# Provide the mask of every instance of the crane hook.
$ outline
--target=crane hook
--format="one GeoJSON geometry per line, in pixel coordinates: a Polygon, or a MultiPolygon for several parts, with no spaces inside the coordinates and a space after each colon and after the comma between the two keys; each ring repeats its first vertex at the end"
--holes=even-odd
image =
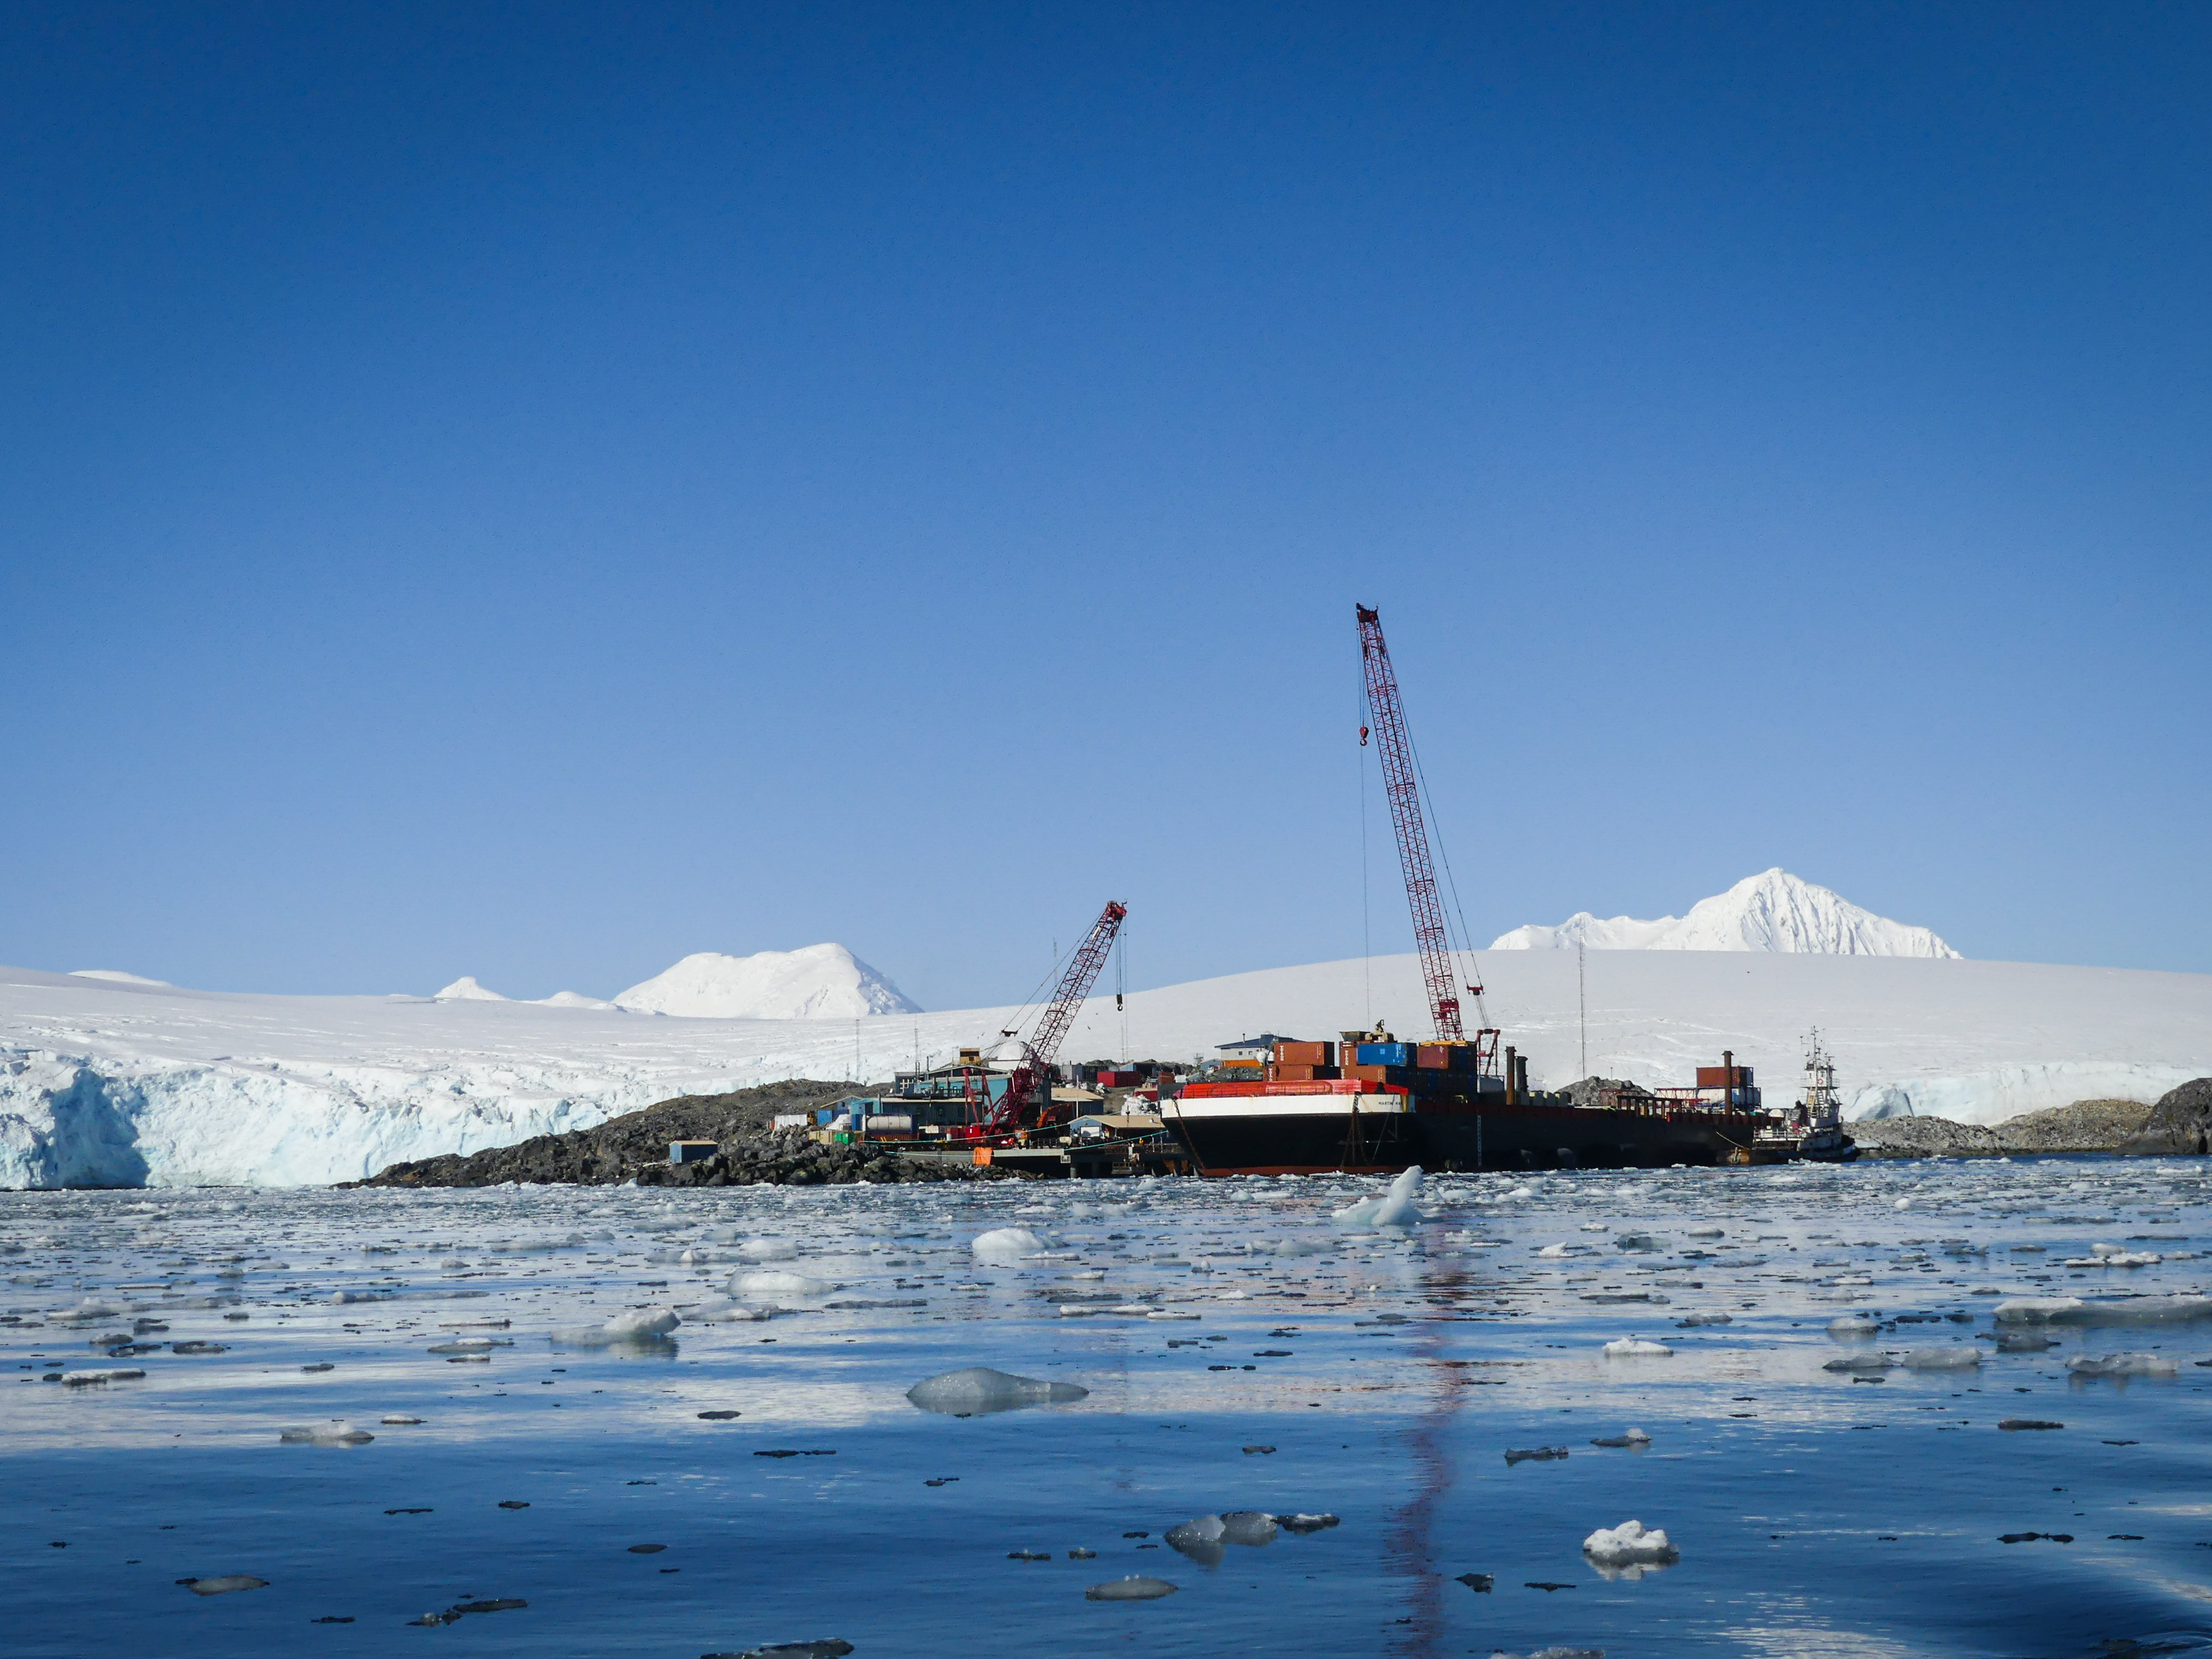
{"type": "Polygon", "coordinates": [[[1360,746],[1367,746],[1369,738],[1370,728],[1364,725],[1359,727],[1359,741],[1360,746]]]}

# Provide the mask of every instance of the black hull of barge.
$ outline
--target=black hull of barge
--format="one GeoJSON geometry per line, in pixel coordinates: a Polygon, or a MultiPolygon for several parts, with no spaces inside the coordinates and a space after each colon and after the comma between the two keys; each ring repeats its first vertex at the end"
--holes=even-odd
{"type": "Polygon", "coordinates": [[[1170,1110],[1167,1120],[1200,1174],[1207,1176],[1395,1172],[1414,1164],[1439,1172],[1514,1171],[1583,1168],[1665,1168],[1678,1164],[1709,1166],[1743,1161],[1753,1138],[1753,1121],[1715,1115],[1673,1117],[1562,1107],[1500,1108],[1484,1111],[1178,1116],[1170,1110]]]}

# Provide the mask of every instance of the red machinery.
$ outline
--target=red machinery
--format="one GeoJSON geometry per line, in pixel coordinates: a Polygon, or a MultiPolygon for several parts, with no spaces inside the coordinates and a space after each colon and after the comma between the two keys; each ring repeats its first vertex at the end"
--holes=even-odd
{"type": "MultiPolygon", "coordinates": [[[[1424,980],[1437,1041],[1466,1042],[1456,969],[1420,800],[1418,774],[1398,685],[1376,611],[1356,605],[1367,705],[1398,844],[1424,980]]],[[[1479,1071],[1490,1070],[1499,1033],[1486,1024],[1474,1034],[1479,1071]]],[[[1471,978],[1464,988],[1476,999],[1477,1013],[1481,1014],[1483,991],[1478,979],[1471,978]]]]}
{"type": "Polygon", "coordinates": [[[1039,1020],[1033,1036],[1022,1042],[1023,1060],[1011,1078],[1006,1095],[977,1127],[982,1136],[1041,1127],[1057,1120],[1050,1094],[1053,1060],[1105,963],[1127,911],[1123,902],[1109,901],[1076,951],[1039,1020]]]}

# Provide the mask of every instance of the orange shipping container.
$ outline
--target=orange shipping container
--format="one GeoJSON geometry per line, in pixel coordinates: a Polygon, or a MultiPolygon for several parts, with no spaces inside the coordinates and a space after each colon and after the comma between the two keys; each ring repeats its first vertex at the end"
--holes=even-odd
{"type": "Polygon", "coordinates": [[[1752,1087],[1753,1068],[1746,1066],[1700,1066],[1696,1069],[1696,1086],[1700,1089],[1717,1088],[1752,1087]]]}
{"type": "Polygon", "coordinates": [[[1334,1079],[1338,1075],[1337,1068],[1328,1066],[1279,1063],[1267,1067],[1267,1080],[1281,1082],[1301,1082],[1334,1079]]]}
{"type": "Polygon", "coordinates": [[[1281,1041],[1275,1044],[1274,1060],[1279,1065],[1328,1066],[1334,1062],[1333,1044],[1327,1042],[1304,1042],[1281,1041]]]}
{"type": "Polygon", "coordinates": [[[1342,1075],[1347,1078],[1377,1083],[1388,1082],[1389,1067],[1379,1065],[1355,1065],[1343,1068],[1342,1075]]]}

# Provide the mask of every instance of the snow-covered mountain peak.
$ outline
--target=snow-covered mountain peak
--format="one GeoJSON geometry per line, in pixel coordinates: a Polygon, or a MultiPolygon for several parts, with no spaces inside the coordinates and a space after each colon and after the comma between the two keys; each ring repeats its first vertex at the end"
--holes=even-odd
{"type": "Polygon", "coordinates": [[[789,951],[763,951],[743,957],[708,951],[689,955],[662,973],[618,994],[613,1000],[621,1009],[695,1018],[792,1019],[860,1017],[922,1012],[890,981],[839,944],[825,943],[789,951]]]}
{"type": "Polygon", "coordinates": [[[511,1000],[481,985],[473,975],[463,975],[434,994],[435,1000],[459,1000],[504,1002],[511,1000]]]}
{"type": "Polygon", "coordinates": [[[169,982],[121,970],[107,969],[70,970],[70,977],[98,980],[118,983],[173,989],[169,982]]]}
{"type": "Polygon", "coordinates": [[[1726,951],[1956,958],[1960,955],[1931,930],[1887,920],[1847,901],[1829,889],[1803,881],[1777,866],[1739,882],[1723,893],[1702,900],[1684,916],[1642,921],[1625,916],[1602,920],[1582,911],[1557,927],[1522,926],[1497,939],[1492,949],[1571,949],[1579,943],[1591,949],[1726,951]]]}

